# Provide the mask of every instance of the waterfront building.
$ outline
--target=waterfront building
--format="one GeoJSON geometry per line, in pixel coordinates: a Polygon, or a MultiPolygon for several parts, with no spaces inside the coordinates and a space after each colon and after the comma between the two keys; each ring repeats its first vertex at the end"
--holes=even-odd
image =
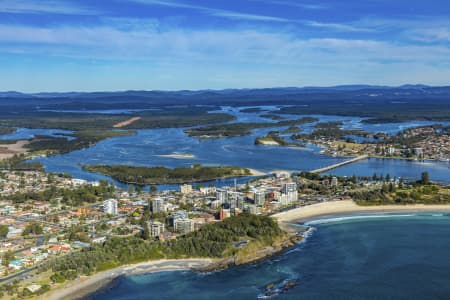
{"type": "Polygon", "coordinates": [[[184,218],[180,218],[182,219],[178,219],[174,220],[174,227],[175,231],[180,233],[182,234],[186,234],[193,231],[194,229],[194,223],[192,220],[184,218]]]}
{"type": "Polygon", "coordinates": [[[192,185],[184,184],[180,186],[180,192],[183,194],[188,194],[192,193],[193,189],[192,190],[192,185]]]}
{"type": "Polygon", "coordinates": [[[152,212],[154,213],[163,212],[167,211],[165,209],[165,203],[164,199],[160,198],[154,198],[152,201],[152,212]]]}
{"type": "Polygon", "coordinates": [[[396,150],[394,147],[388,147],[388,152],[387,150],[388,155],[394,155],[396,150]]]}
{"type": "Polygon", "coordinates": [[[116,199],[108,199],[103,202],[103,208],[105,213],[108,214],[113,215],[117,215],[118,211],[118,203],[116,199]]]}
{"type": "Polygon", "coordinates": [[[295,182],[290,182],[292,183],[286,183],[283,185],[282,194],[285,194],[287,198],[286,201],[287,204],[290,204],[298,200],[298,196],[297,185],[295,182]]]}
{"type": "Polygon", "coordinates": [[[414,148],[413,150],[414,154],[420,157],[421,156],[423,156],[423,149],[421,148],[414,148]]]}
{"type": "Polygon", "coordinates": [[[211,195],[215,193],[216,192],[216,188],[213,186],[209,187],[200,187],[199,190],[203,195],[211,195]]]}

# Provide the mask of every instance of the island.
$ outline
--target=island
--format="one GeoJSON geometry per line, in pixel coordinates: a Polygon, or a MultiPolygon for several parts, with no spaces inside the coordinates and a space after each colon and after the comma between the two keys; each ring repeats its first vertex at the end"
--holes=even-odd
{"type": "Polygon", "coordinates": [[[190,167],[181,167],[172,169],[164,167],[142,167],[119,165],[107,166],[109,165],[90,165],[82,166],[85,170],[98,173],[109,176],[118,181],[123,183],[140,185],[159,184],[168,184],[198,182],[208,181],[223,178],[245,176],[251,176],[253,175],[250,169],[228,166],[203,166],[199,164],[196,164],[190,167]]]}
{"type": "Polygon", "coordinates": [[[292,142],[287,141],[284,137],[280,136],[278,131],[270,131],[266,136],[257,138],[255,140],[255,145],[270,145],[275,146],[296,147],[304,147],[305,145],[303,144],[292,142]]]}

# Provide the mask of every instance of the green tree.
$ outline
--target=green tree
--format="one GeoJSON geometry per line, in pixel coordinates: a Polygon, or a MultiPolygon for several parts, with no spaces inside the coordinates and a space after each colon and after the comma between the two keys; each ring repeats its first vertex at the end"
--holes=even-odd
{"type": "Polygon", "coordinates": [[[147,222],[146,221],[143,227],[142,238],[145,240],[149,240],[150,238],[150,234],[147,222]]]}
{"type": "Polygon", "coordinates": [[[385,181],[388,182],[391,180],[390,174],[388,173],[385,178],[385,181]]]}
{"type": "Polygon", "coordinates": [[[8,266],[11,261],[15,259],[15,258],[14,254],[10,251],[6,251],[8,252],[5,252],[2,258],[2,265],[7,266],[8,266]]]}
{"type": "Polygon", "coordinates": [[[421,175],[421,183],[426,185],[430,183],[429,177],[429,173],[427,172],[423,172],[421,175]]]}
{"type": "Polygon", "coordinates": [[[41,225],[39,223],[35,222],[30,222],[25,228],[23,232],[22,231],[22,236],[35,235],[39,235],[43,233],[43,229],[41,225]]]}
{"type": "Polygon", "coordinates": [[[9,229],[7,225],[0,225],[0,238],[4,238],[2,239],[6,238],[7,235],[9,231],[9,229]]]}

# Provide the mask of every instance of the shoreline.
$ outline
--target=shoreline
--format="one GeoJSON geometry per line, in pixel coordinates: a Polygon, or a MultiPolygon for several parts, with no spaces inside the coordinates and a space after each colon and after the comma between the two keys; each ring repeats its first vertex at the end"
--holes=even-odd
{"type": "Polygon", "coordinates": [[[361,212],[361,213],[368,212],[392,212],[401,211],[405,212],[420,211],[450,211],[450,204],[420,204],[398,205],[385,205],[361,206],[350,200],[340,200],[336,201],[332,201],[319,203],[297,208],[272,215],[272,217],[276,219],[282,229],[287,230],[290,222],[299,221],[315,217],[327,215],[348,213],[361,212]]]}
{"type": "Polygon", "coordinates": [[[214,264],[214,259],[198,259],[166,259],[150,261],[134,264],[121,266],[113,269],[104,271],[88,276],[80,276],[80,278],[75,281],[69,281],[54,288],[49,292],[37,297],[38,300],[58,300],[81,299],[101,289],[118,277],[125,276],[163,272],[173,271],[190,270],[205,268],[214,264]]]}

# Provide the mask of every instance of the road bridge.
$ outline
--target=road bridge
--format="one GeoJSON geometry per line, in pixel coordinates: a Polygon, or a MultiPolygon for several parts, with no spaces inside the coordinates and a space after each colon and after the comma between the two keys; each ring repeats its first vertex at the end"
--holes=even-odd
{"type": "Polygon", "coordinates": [[[338,163],[328,166],[310,171],[308,172],[313,173],[318,173],[318,174],[329,171],[330,170],[338,168],[343,166],[349,164],[362,160],[363,160],[369,157],[368,155],[362,155],[353,158],[349,160],[338,163]]]}

